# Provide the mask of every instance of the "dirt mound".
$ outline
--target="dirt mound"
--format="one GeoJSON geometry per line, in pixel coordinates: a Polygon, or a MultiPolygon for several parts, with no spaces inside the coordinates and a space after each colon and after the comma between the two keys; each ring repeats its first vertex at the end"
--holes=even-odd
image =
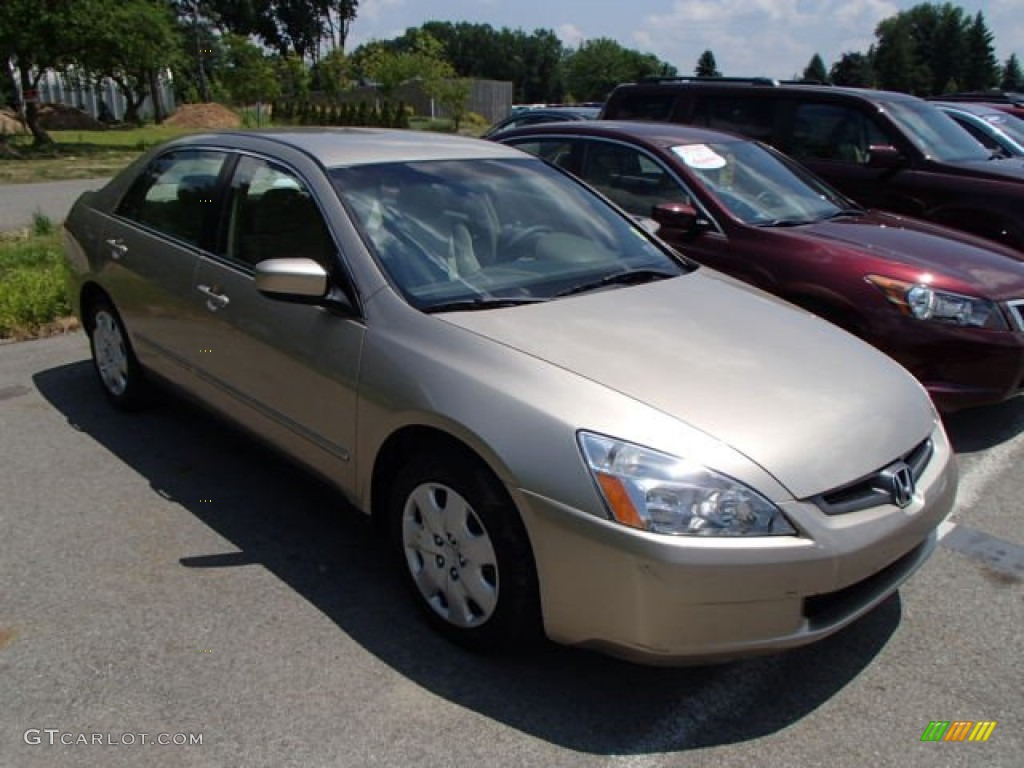
{"type": "Polygon", "coordinates": [[[16,114],[7,110],[0,110],[0,135],[22,134],[27,132],[16,114]]]}
{"type": "Polygon", "coordinates": [[[181,105],[172,116],[165,121],[166,125],[197,129],[218,129],[237,128],[241,126],[241,119],[237,114],[225,106],[214,103],[203,103],[181,105]]]}
{"type": "Polygon", "coordinates": [[[46,130],[103,130],[107,127],[84,111],[80,109],[57,103],[48,103],[39,106],[39,124],[46,130]]]}

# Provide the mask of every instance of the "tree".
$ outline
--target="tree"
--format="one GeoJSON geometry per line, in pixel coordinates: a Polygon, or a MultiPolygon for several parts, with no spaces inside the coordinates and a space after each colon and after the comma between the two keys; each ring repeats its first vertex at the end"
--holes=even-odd
{"type": "Polygon", "coordinates": [[[717,64],[712,50],[705,50],[699,58],[695,70],[696,77],[721,77],[722,73],[717,68],[717,64]]]}
{"type": "Polygon", "coordinates": [[[182,43],[169,8],[165,5],[144,0],[120,0],[113,2],[86,2],[91,8],[88,16],[79,22],[83,36],[77,57],[83,68],[98,75],[108,77],[116,83],[126,100],[125,121],[139,122],[138,110],[147,96],[152,97],[155,116],[159,123],[162,109],[158,99],[156,84],[161,72],[171,66],[182,54],[182,43]]]}
{"type": "Polygon", "coordinates": [[[828,82],[828,74],[823,61],[819,54],[815,53],[810,60],[803,72],[802,79],[811,82],[824,83],[828,82]]]}
{"type": "Polygon", "coordinates": [[[425,90],[430,92],[440,80],[455,76],[452,66],[444,58],[441,43],[427,33],[419,32],[410,43],[396,50],[397,46],[381,42],[374,42],[362,46],[353,53],[353,60],[365,77],[373,81],[386,98],[391,98],[399,86],[408,81],[415,79],[422,81],[425,90]]]}
{"type": "Polygon", "coordinates": [[[879,23],[876,33],[878,40],[875,50],[873,64],[880,88],[926,95],[932,91],[930,70],[923,65],[918,55],[911,28],[912,22],[908,17],[899,14],[879,23]]]}
{"type": "Polygon", "coordinates": [[[258,102],[271,101],[281,95],[281,85],[272,62],[264,55],[261,49],[242,36],[230,34],[224,37],[225,61],[220,80],[232,101],[242,105],[258,102]]]}
{"type": "Polygon", "coordinates": [[[834,63],[830,71],[828,80],[835,85],[840,86],[870,88],[874,87],[875,77],[870,55],[857,52],[849,52],[842,55],[838,61],[834,63]]]}
{"type": "Polygon", "coordinates": [[[465,116],[471,91],[471,80],[459,78],[448,78],[437,82],[433,87],[432,94],[446,111],[453,121],[453,129],[457,132],[460,127],[461,120],[465,116]]]}
{"type": "Polygon", "coordinates": [[[614,87],[623,82],[635,81],[645,77],[660,75],[671,75],[676,72],[673,67],[652,55],[625,48],[615,41],[608,38],[598,38],[583,43],[565,58],[565,79],[567,90],[578,101],[603,101],[614,87]]]}
{"type": "Polygon", "coordinates": [[[1024,89],[1024,72],[1022,72],[1020,64],[1015,54],[1011,54],[1007,60],[1003,69],[1002,77],[1000,87],[1003,91],[1019,91],[1024,89]]]}
{"type": "MultiPolygon", "coordinates": [[[[92,0],[49,0],[43,4],[36,0],[3,0],[0,4],[0,62],[12,68],[23,95],[35,91],[42,76],[47,69],[60,68],[72,61],[80,39],[79,29],[83,18],[87,17],[92,5],[92,0]]],[[[25,99],[23,106],[25,122],[37,145],[52,143],[52,139],[39,123],[37,105],[34,100],[25,99]]]]}
{"type": "Polygon", "coordinates": [[[999,81],[1000,68],[994,51],[993,36],[985,24],[983,13],[978,11],[968,30],[966,37],[966,58],[964,62],[960,82],[965,90],[984,90],[994,87],[999,81]]]}

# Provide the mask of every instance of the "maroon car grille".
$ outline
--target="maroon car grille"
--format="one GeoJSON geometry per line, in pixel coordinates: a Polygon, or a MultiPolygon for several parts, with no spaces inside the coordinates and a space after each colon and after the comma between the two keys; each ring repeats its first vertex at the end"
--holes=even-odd
{"type": "MultiPolygon", "coordinates": [[[[889,466],[856,481],[825,493],[811,499],[826,515],[844,514],[886,504],[892,503],[892,489],[885,479],[884,473],[893,465],[889,466]]],[[[899,459],[909,467],[915,483],[919,480],[933,455],[934,449],[931,439],[927,439],[899,459]]]]}

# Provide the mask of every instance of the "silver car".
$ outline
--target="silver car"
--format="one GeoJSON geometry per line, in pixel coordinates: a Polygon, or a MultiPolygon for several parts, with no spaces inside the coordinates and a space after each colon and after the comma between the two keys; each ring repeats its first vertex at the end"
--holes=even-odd
{"type": "Polygon", "coordinates": [[[538,635],[640,661],[671,663],[781,649],[814,641],[845,626],[887,597],[928,557],[956,493],[956,470],[949,443],[926,393],[907,372],[871,347],[790,305],[685,259],[573,178],[516,149],[473,139],[370,129],[203,134],[171,142],[143,157],[101,190],[81,197],[66,223],[71,297],[87,331],[102,391],[118,407],[138,407],[156,380],[181,388],[332,482],[358,509],[383,518],[397,560],[425,617],[451,638],[473,648],[508,647],[538,635]]]}

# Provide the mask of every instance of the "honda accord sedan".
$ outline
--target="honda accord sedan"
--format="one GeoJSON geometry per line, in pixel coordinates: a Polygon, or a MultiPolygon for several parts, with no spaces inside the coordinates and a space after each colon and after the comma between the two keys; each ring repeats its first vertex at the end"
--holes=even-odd
{"type": "Polygon", "coordinates": [[[786,303],[680,256],[582,183],[525,152],[476,139],[373,129],[201,134],[173,141],[145,155],[101,190],[83,195],[68,217],[66,244],[72,302],[86,327],[101,390],[116,407],[143,405],[158,382],[184,391],[331,482],[359,509],[382,520],[396,561],[425,617],[447,636],[476,650],[519,646],[538,635],[652,664],[736,656],[806,644],[844,627],[890,595],[928,557],[956,493],[956,468],[946,436],[926,393],[903,368],[858,339],[786,303]]]}
{"type": "Polygon", "coordinates": [[[1024,391],[1024,255],[1015,249],[956,230],[903,216],[860,208],[775,150],[744,137],[676,124],[598,121],[590,123],[536,126],[503,133],[497,140],[537,154],[583,179],[634,215],[654,218],[660,225],[658,235],[696,260],[791,301],[861,337],[904,365],[926,386],[939,408],[946,411],[1005,400],[1024,391]]]}

